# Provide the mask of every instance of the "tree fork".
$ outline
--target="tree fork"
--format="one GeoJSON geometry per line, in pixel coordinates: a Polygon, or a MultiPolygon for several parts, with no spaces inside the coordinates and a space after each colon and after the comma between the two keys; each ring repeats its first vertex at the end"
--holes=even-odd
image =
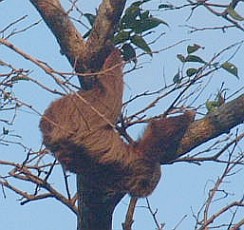
{"type": "MultiPolygon", "coordinates": [[[[115,32],[116,26],[124,8],[126,0],[103,0],[98,13],[97,19],[90,37],[86,43],[74,26],[67,14],[62,7],[59,0],[29,0],[33,4],[56,38],[60,46],[63,53],[78,73],[90,72],[94,70],[93,68],[99,68],[99,66],[92,66],[96,61],[100,59],[104,61],[109,53],[104,52],[108,41],[115,32]]],[[[112,218],[113,212],[116,206],[125,194],[121,193],[111,194],[108,189],[103,190],[99,190],[92,187],[89,180],[83,174],[77,174],[78,213],[77,218],[78,222],[78,226],[77,230],[112,230],[112,218]]],[[[209,114],[204,118],[193,122],[189,127],[178,148],[176,157],[182,156],[192,149],[209,140],[229,131],[233,127],[243,122],[244,118],[244,94],[236,99],[222,106],[214,112],[209,114]]],[[[170,163],[161,157],[161,164],[170,163]]]]}

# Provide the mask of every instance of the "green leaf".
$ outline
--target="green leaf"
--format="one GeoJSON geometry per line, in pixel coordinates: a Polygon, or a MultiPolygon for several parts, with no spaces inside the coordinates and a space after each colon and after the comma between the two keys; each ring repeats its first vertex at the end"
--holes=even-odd
{"type": "Polygon", "coordinates": [[[136,34],[140,34],[144,32],[152,29],[160,25],[160,24],[169,25],[166,22],[160,19],[152,17],[144,19],[135,21],[131,24],[131,28],[136,34]]]}
{"type": "Polygon", "coordinates": [[[135,64],[137,60],[136,59],[136,53],[134,48],[129,44],[125,44],[122,46],[123,56],[125,61],[127,61],[131,60],[135,62],[135,64]]]}
{"type": "MultiPolygon", "coordinates": [[[[143,0],[141,1],[137,1],[133,3],[125,10],[125,14],[123,16],[121,20],[121,22],[123,26],[123,28],[128,28],[128,24],[129,25],[135,21],[137,17],[141,15],[142,8],[141,10],[140,6],[144,3],[149,1],[151,0],[143,0]]],[[[146,14],[145,12],[145,14],[144,17],[146,14]]]]}
{"type": "Polygon", "coordinates": [[[83,36],[84,39],[90,36],[90,35],[92,31],[92,29],[91,29],[87,31],[83,36]]]}
{"type": "Polygon", "coordinates": [[[222,64],[221,67],[225,70],[231,74],[235,76],[239,79],[238,72],[238,68],[233,64],[229,62],[226,62],[222,64]]]}
{"type": "Polygon", "coordinates": [[[206,107],[208,111],[208,113],[216,111],[219,106],[219,103],[216,101],[207,101],[205,104],[206,107]]]}
{"type": "Polygon", "coordinates": [[[181,54],[177,54],[177,58],[182,62],[185,63],[185,57],[181,54]]]}
{"type": "Polygon", "coordinates": [[[128,40],[129,40],[130,36],[130,32],[122,30],[117,34],[116,34],[113,40],[114,44],[118,44],[123,43],[128,40]]]}
{"type": "Polygon", "coordinates": [[[11,78],[12,83],[13,82],[24,81],[29,81],[29,79],[23,75],[18,75],[11,78]]]}
{"type": "Polygon", "coordinates": [[[152,52],[150,48],[146,42],[143,38],[144,37],[137,35],[135,35],[131,37],[131,42],[135,45],[140,48],[144,51],[150,54],[151,56],[151,52],[152,52]]]}
{"type": "Polygon", "coordinates": [[[182,83],[181,82],[180,72],[178,71],[173,78],[173,82],[176,84],[182,83]]]}
{"type": "Polygon", "coordinates": [[[190,77],[194,75],[198,72],[198,69],[194,68],[189,68],[189,70],[188,68],[186,72],[187,76],[189,76],[190,77]]]}
{"type": "Polygon", "coordinates": [[[143,38],[144,37],[137,35],[135,35],[131,37],[131,42],[135,45],[140,48],[144,51],[152,56],[152,52],[150,48],[146,42],[143,38]]]}
{"type": "Polygon", "coordinates": [[[190,54],[196,52],[199,48],[200,50],[201,46],[197,44],[191,45],[193,46],[189,45],[187,48],[187,53],[190,54]]]}
{"type": "Polygon", "coordinates": [[[194,55],[189,55],[185,58],[185,62],[195,62],[202,63],[206,63],[203,59],[198,56],[194,55]]]}
{"type": "Polygon", "coordinates": [[[145,3],[149,1],[152,1],[150,0],[140,0],[142,1],[137,1],[131,4],[133,5],[130,6],[138,6],[138,7],[145,3]]]}
{"type": "Polygon", "coordinates": [[[153,17],[150,18],[151,23],[154,23],[158,25],[161,24],[168,26],[169,26],[168,23],[161,19],[153,17]]]}
{"type": "Polygon", "coordinates": [[[96,18],[96,15],[91,14],[89,13],[85,13],[84,15],[87,19],[90,25],[93,26],[94,23],[96,18]]]}
{"type": "Polygon", "coordinates": [[[125,24],[123,25],[124,27],[122,28],[128,28],[131,23],[135,21],[136,17],[140,15],[140,11],[141,11],[139,7],[139,6],[134,5],[134,7],[132,4],[131,6],[127,8],[124,15],[121,20],[122,24],[125,24]]]}
{"type": "Polygon", "coordinates": [[[173,9],[174,8],[172,4],[160,4],[158,7],[158,9],[173,9]]]}
{"type": "Polygon", "coordinates": [[[238,21],[243,21],[244,20],[244,16],[243,18],[240,14],[239,16],[238,12],[232,7],[228,7],[227,10],[228,14],[234,19],[238,21]]]}
{"type": "Polygon", "coordinates": [[[149,10],[146,10],[146,11],[140,14],[140,19],[142,20],[146,19],[150,17],[150,13],[149,10]]]}

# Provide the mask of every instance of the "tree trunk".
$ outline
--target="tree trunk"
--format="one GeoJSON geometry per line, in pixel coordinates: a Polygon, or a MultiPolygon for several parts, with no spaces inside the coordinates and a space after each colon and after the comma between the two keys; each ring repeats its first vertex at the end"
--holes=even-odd
{"type": "Polygon", "coordinates": [[[96,188],[92,188],[91,183],[82,175],[77,174],[77,183],[78,205],[77,228],[77,230],[112,230],[112,218],[113,212],[116,206],[125,194],[123,193],[112,194],[105,190],[99,190],[96,188]]]}
{"type": "MultiPolygon", "coordinates": [[[[38,11],[56,38],[63,53],[67,58],[79,77],[81,83],[83,88],[89,88],[86,83],[88,77],[80,78],[86,73],[96,72],[100,70],[103,63],[109,54],[110,45],[109,41],[113,36],[124,8],[126,0],[103,0],[99,8],[96,20],[89,38],[86,42],[70,20],[69,16],[62,7],[59,0],[29,0],[38,11]]],[[[114,209],[126,193],[113,193],[107,188],[94,186],[95,181],[86,175],[78,174],[77,179],[78,209],[78,216],[77,214],[78,225],[77,230],[112,230],[112,217],[114,209]]],[[[196,121],[191,124],[181,142],[176,154],[176,158],[185,154],[192,149],[209,140],[229,131],[230,129],[243,122],[244,118],[244,94],[235,100],[224,105],[215,112],[210,114],[201,120],[196,121]]],[[[167,164],[171,158],[164,155],[160,158],[161,164],[167,164]]]]}

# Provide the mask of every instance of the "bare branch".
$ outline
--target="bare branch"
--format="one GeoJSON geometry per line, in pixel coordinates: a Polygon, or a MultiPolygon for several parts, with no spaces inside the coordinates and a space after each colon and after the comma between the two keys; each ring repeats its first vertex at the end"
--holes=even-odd
{"type": "Polygon", "coordinates": [[[160,224],[157,219],[156,216],[158,210],[153,211],[149,201],[147,197],[146,199],[147,207],[149,211],[153,218],[155,225],[156,223],[157,229],[158,230],[163,230],[165,224],[160,224]]]}
{"type": "Polygon", "coordinates": [[[133,218],[136,206],[136,204],[138,200],[136,197],[131,197],[129,205],[126,216],[125,222],[122,224],[123,230],[130,230],[132,229],[132,225],[134,221],[133,218]]]}
{"type": "MultiPolygon", "coordinates": [[[[175,162],[187,162],[199,164],[202,162],[207,162],[207,161],[223,163],[227,163],[228,160],[221,160],[220,157],[231,147],[229,146],[235,145],[244,138],[244,133],[243,133],[233,138],[235,139],[228,142],[227,144],[227,140],[231,138],[229,137],[226,138],[222,141],[217,141],[211,146],[206,150],[202,151],[199,152],[193,155],[179,158],[174,161],[175,162]],[[222,145],[223,147],[218,151],[218,152],[213,155],[204,157],[198,156],[200,155],[204,152],[210,152],[213,148],[213,147],[218,144],[222,145]],[[223,146],[223,144],[224,143],[226,143],[226,144],[223,146]]],[[[239,162],[237,163],[241,164],[241,162],[239,162]]]]}

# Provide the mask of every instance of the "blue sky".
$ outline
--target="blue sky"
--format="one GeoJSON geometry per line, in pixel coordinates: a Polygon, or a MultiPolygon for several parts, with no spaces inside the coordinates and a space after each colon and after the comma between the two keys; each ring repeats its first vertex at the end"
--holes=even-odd
{"type": "MultiPolygon", "coordinates": [[[[153,59],[144,56],[140,61],[144,67],[125,76],[125,100],[132,96],[148,90],[156,90],[164,86],[164,74],[167,82],[172,82],[172,78],[180,67],[180,63],[175,56],[180,53],[185,54],[187,45],[196,43],[206,47],[197,53],[207,60],[222,49],[236,42],[244,39],[244,33],[236,29],[231,29],[223,33],[215,30],[189,34],[183,26],[190,23],[198,27],[211,26],[225,22],[201,10],[196,11],[187,23],[186,20],[190,12],[186,10],[168,11],[163,13],[155,12],[155,15],[168,22],[170,27],[160,27],[166,34],[153,46],[153,50],[160,50],[181,40],[188,39],[181,44],[158,54],[154,55],[153,59]]],[[[194,229],[193,223],[192,210],[196,213],[200,208],[207,196],[208,189],[212,186],[214,181],[223,170],[224,166],[211,163],[205,163],[201,166],[184,163],[173,164],[162,168],[162,178],[155,192],[149,198],[152,208],[158,210],[157,217],[160,223],[166,223],[166,229],[172,229],[187,214],[177,230],[194,229]]],[[[6,189],[6,199],[0,191],[0,222],[3,229],[18,230],[33,230],[76,229],[76,218],[68,209],[58,202],[52,199],[28,203],[22,207],[19,203],[19,196],[6,189]]],[[[46,62],[55,69],[67,72],[71,69],[65,57],[61,56],[55,39],[43,21],[36,26],[25,32],[11,37],[10,41],[26,52],[46,62]]],[[[23,143],[33,150],[38,150],[41,146],[41,137],[38,127],[40,117],[26,108],[21,108],[17,114],[15,125],[7,128],[22,136],[23,143]]],[[[0,11],[5,13],[1,15],[0,30],[13,21],[23,16],[28,15],[26,19],[12,28],[20,29],[40,19],[39,15],[28,0],[20,1],[9,0],[0,2],[0,11]]],[[[212,76],[210,83],[195,104],[203,104],[207,99],[215,94],[224,80],[227,89],[227,95],[244,86],[243,46],[232,61],[238,66],[240,80],[222,71],[212,76]]],[[[16,96],[30,105],[34,105],[41,113],[56,96],[48,93],[36,85],[22,81],[13,88],[16,96]]],[[[55,87],[53,81],[41,70],[6,48],[0,45],[0,60],[8,61],[17,68],[31,69],[31,76],[36,79],[51,87],[55,87]]],[[[156,229],[153,220],[146,207],[146,201],[141,198],[136,211],[134,229],[156,229]]],[[[21,147],[16,145],[4,146],[0,145],[0,159],[23,160],[26,154],[21,147]]],[[[241,195],[244,189],[244,174],[243,170],[231,178],[232,182],[225,185],[228,190],[234,189],[236,196],[241,195]]],[[[125,197],[115,211],[114,218],[114,230],[119,230],[124,219],[129,197],[125,197]]],[[[163,113],[172,98],[168,97],[147,113],[148,116],[163,113]]],[[[136,102],[127,108],[129,115],[137,109],[143,108],[153,98],[147,98],[136,102]]],[[[60,168],[57,168],[53,180],[56,187],[63,189],[63,182],[60,168]]],[[[99,1],[89,1],[89,4],[84,1],[84,6],[81,5],[82,10],[92,12],[99,1]]],[[[129,131],[135,138],[141,135],[143,127],[137,126],[129,131]]],[[[226,53],[221,60],[228,59],[231,53],[226,53]]],[[[29,186],[17,183],[20,187],[29,189],[29,186]]],[[[74,188],[75,188],[74,177],[70,177],[74,188]]],[[[6,169],[0,169],[0,176],[4,173],[6,169]]],[[[195,151],[202,151],[204,146],[202,146],[195,151]]],[[[239,145],[244,148],[243,140],[239,145]]],[[[171,1],[178,4],[183,1],[171,1]]],[[[243,125],[238,128],[243,131],[243,125]]],[[[68,1],[60,1],[66,4],[68,1]]],[[[218,208],[218,202],[214,206],[218,208]]]]}

